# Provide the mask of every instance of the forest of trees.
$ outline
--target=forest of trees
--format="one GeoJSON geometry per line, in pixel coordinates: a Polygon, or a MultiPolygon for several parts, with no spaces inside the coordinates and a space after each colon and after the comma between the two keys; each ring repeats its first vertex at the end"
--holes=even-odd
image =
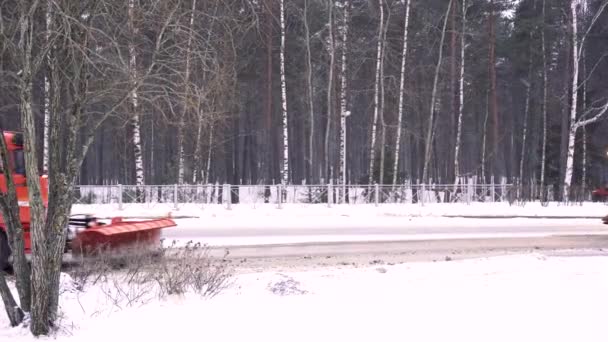
{"type": "MultiPolygon", "coordinates": [[[[558,185],[597,185],[607,181],[608,165],[608,86],[608,9],[604,0],[150,0],[38,0],[32,34],[34,63],[31,106],[36,116],[41,169],[48,169],[46,138],[49,119],[58,110],[69,111],[81,105],[87,114],[85,126],[100,123],[82,168],[78,184],[159,184],[217,182],[247,184],[348,182],[353,184],[419,182],[453,184],[457,178],[476,176],[481,183],[503,178],[513,183],[558,185]],[[70,54],[52,55],[58,43],[77,45],[87,56],[70,72],[87,80],[86,91],[55,92],[53,84],[70,54]],[[80,36],[72,40],[59,38],[65,25],[78,25],[80,36]],[[71,15],[53,15],[68,8],[71,15]]],[[[18,0],[5,0],[0,3],[0,129],[19,130],[21,62],[7,52],[19,42],[18,0]]]]}

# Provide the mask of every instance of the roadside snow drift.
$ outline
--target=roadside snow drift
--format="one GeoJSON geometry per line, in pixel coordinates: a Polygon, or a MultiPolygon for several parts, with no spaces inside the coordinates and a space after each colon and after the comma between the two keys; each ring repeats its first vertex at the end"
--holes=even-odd
{"type": "MultiPolygon", "coordinates": [[[[126,341],[322,341],[435,341],[439,342],[452,341],[482,342],[511,341],[608,341],[608,334],[605,325],[608,302],[608,256],[556,256],[528,255],[446,262],[391,265],[378,263],[372,267],[352,268],[322,268],[296,272],[238,274],[229,289],[214,298],[202,299],[195,295],[178,296],[120,309],[103,298],[103,290],[93,287],[83,293],[70,286],[70,277],[63,277],[64,291],[61,297],[62,329],[54,338],[58,341],[91,342],[126,341]]],[[[0,341],[18,342],[35,341],[24,328],[9,328],[5,313],[0,312],[0,341]]]]}

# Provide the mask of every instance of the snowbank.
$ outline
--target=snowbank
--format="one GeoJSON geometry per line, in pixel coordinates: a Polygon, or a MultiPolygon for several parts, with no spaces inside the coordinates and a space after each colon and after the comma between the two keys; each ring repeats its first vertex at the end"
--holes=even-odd
{"type": "Polygon", "coordinates": [[[510,205],[506,203],[432,203],[423,205],[419,204],[382,204],[377,207],[373,204],[333,205],[329,207],[325,204],[283,204],[280,210],[276,204],[255,204],[232,205],[230,209],[223,205],[195,204],[197,203],[179,204],[177,210],[173,204],[164,203],[124,204],[120,211],[117,204],[91,204],[87,205],[75,204],[72,211],[74,214],[89,213],[104,217],[118,215],[128,217],[153,217],[164,216],[170,213],[174,216],[207,218],[226,217],[244,217],[250,219],[262,217],[297,217],[302,218],[321,217],[432,217],[516,217],[599,218],[608,214],[608,205],[601,203],[565,204],[557,202],[553,202],[546,205],[539,203],[528,203],[524,205],[510,205]]]}
{"type": "MultiPolygon", "coordinates": [[[[61,306],[66,316],[63,322],[65,329],[57,337],[57,341],[87,342],[168,340],[179,341],[207,340],[214,341],[418,341],[465,341],[470,342],[511,341],[607,341],[604,308],[608,307],[608,256],[548,256],[532,254],[528,255],[433,263],[411,263],[399,265],[379,265],[363,268],[321,268],[299,272],[241,274],[235,280],[235,285],[218,297],[204,300],[195,296],[175,297],[121,310],[109,310],[108,303],[98,300],[99,292],[76,293],[68,291],[62,295],[61,306]]],[[[11,329],[3,311],[0,315],[0,341],[35,342],[22,328],[11,329]]]]}

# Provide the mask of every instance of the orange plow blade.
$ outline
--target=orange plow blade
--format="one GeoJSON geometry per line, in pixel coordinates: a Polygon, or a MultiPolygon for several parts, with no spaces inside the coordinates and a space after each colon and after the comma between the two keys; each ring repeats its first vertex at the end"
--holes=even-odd
{"type": "Polygon", "coordinates": [[[175,222],[169,218],[156,219],[144,221],[123,221],[122,218],[114,218],[110,224],[102,225],[98,225],[78,231],[75,237],[71,242],[72,254],[87,254],[94,253],[101,250],[111,250],[123,247],[136,246],[159,247],[161,239],[161,229],[176,226],[175,222]]]}

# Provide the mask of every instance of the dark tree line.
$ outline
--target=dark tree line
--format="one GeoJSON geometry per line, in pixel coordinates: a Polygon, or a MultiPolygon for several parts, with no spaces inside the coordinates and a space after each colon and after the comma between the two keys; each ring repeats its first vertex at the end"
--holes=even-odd
{"type": "MultiPolygon", "coordinates": [[[[596,119],[575,129],[571,185],[595,185],[606,181],[608,133],[602,110],[607,100],[606,73],[608,15],[605,0],[449,0],[284,0],[284,63],[289,143],[289,183],[339,182],[341,175],[341,130],[346,131],[346,182],[368,183],[371,149],[375,148],[372,180],[384,183],[414,181],[454,184],[455,178],[477,176],[480,183],[503,178],[510,182],[563,185],[567,177],[569,141],[574,106],[577,120],[596,119]],[[410,5],[404,73],[401,73],[406,7],[410,5]],[[400,104],[402,115],[397,175],[393,177],[400,104]],[[375,145],[370,147],[374,113],[378,112],[375,145]],[[576,96],[572,97],[575,66],[577,66],[576,96]],[[351,113],[341,125],[344,111],[351,113]],[[576,62],[573,48],[581,52],[576,62]],[[573,12],[577,17],[574,37],[573,12]]],[[[281,182],[284,160],[281,49],[281,9],[280,0],[143,0],[125,1],[102,0],[91,14],[92,73],[102,73],[91,79],[91,100],[85,103],[92,113],[107,111],[114,89],[136,84],[132,95],[113,109],[110,117],[99,127],[80,174],[79,184],[135,184],[137,169],[135,126],[139,128],[143,174],[147,184],[218,182],[249,184],[281,182]]],[[[17,63],[0,50],[0,126],[4,129],[20,129],[18,91],[8,73],[16,73],[17,63]]],[[[45,65],[33,75],[33,106],[40,143],[44,140],[44,116],[54,113],[45,109],[45,99],[54,95],[44,86],[51,69],[45,65]]],[[[36,48],[41,47],[47,30],[45,5],[35,12],[36,48]]],[[[12,16],[9,0],[2,6],[2,16],[12,16]]]]}

